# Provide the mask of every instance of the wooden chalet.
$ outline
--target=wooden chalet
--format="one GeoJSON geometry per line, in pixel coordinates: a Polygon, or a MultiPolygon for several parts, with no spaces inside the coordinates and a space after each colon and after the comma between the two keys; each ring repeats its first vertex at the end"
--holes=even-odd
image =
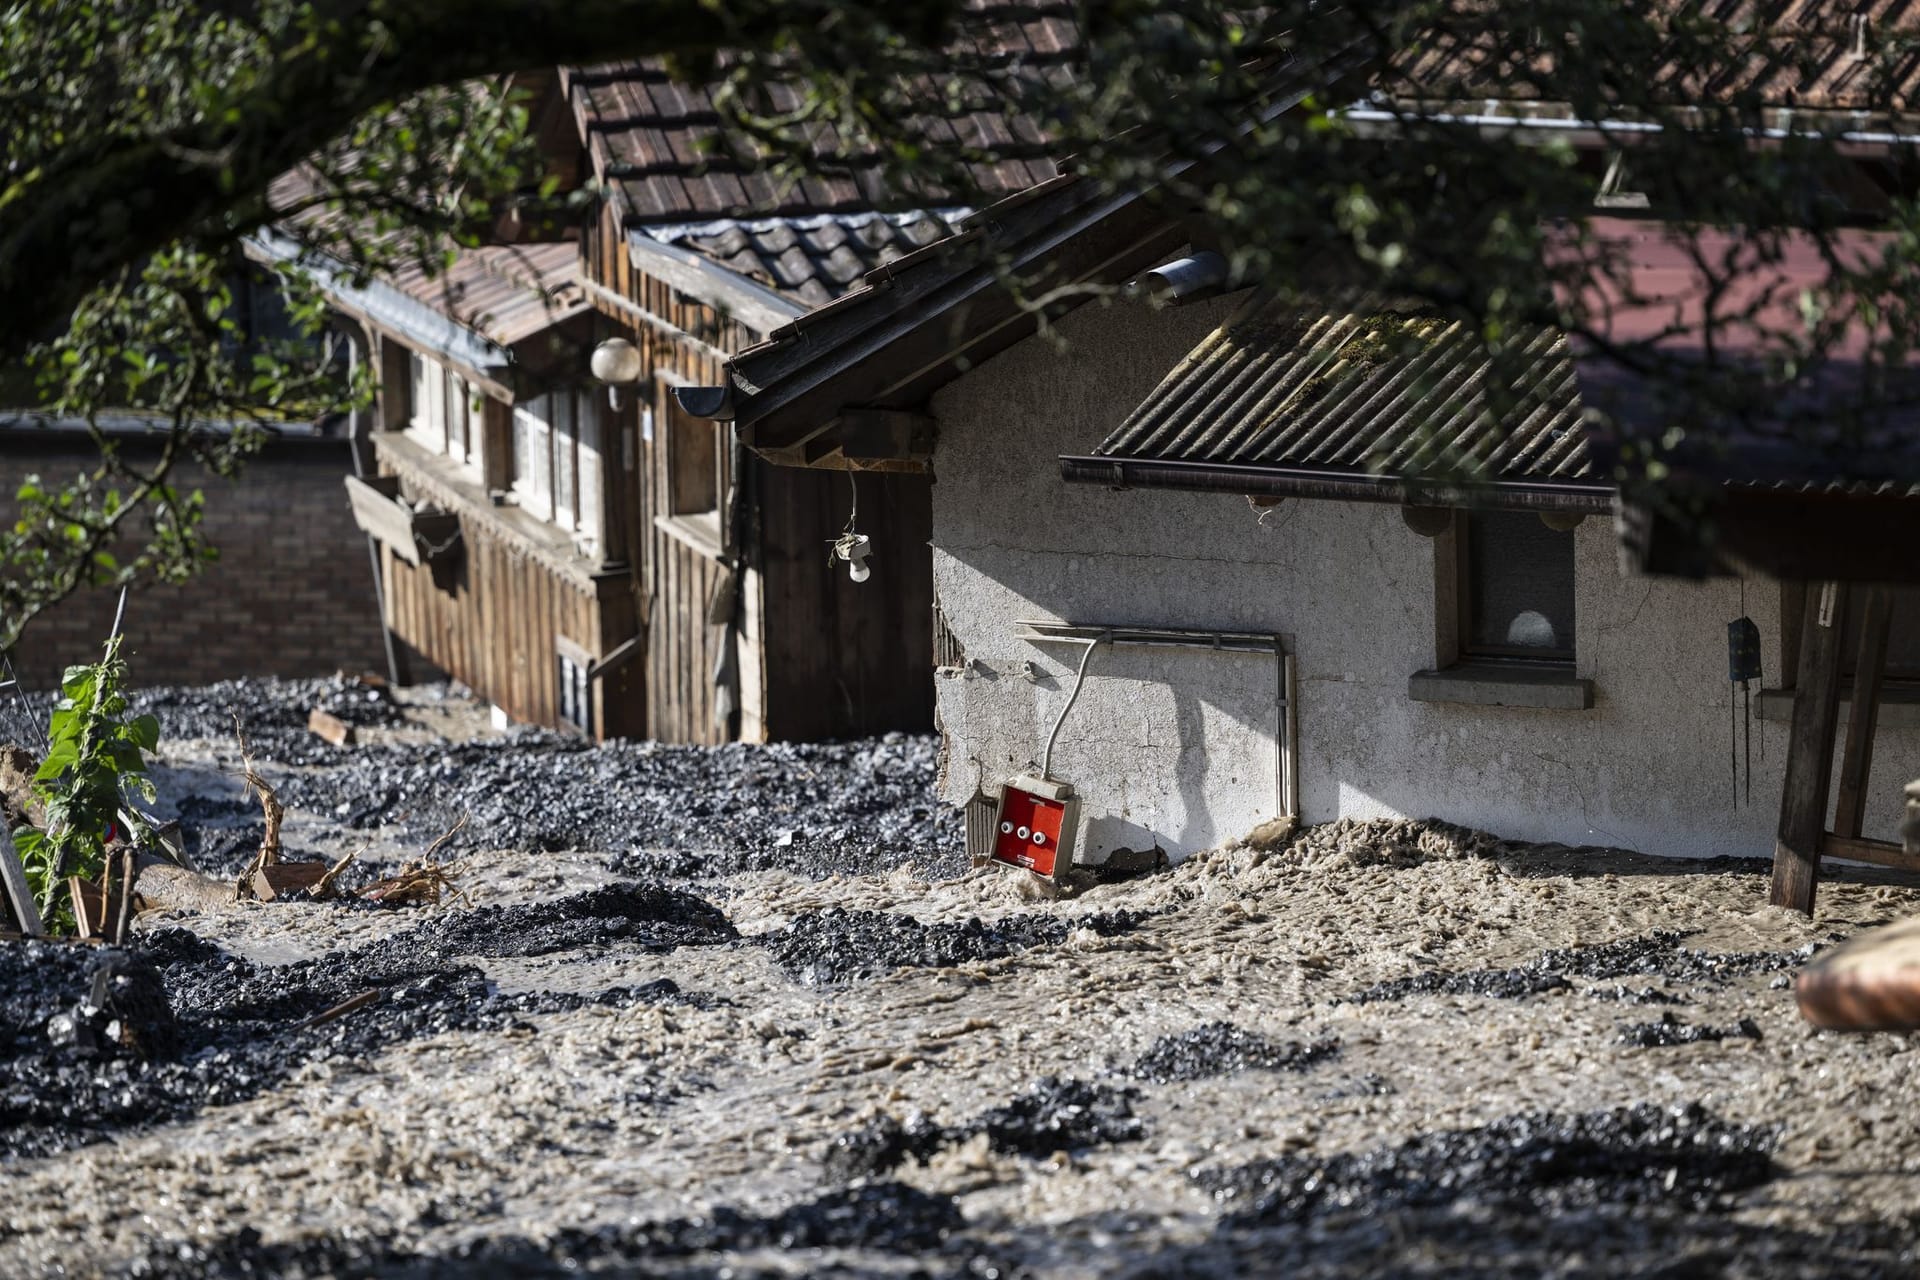
{"type": "MultiPolygon", "coordinates": [[[[686,393],[766,458],[804,466],[836,447],[866,447],[875,415],[920,419],[934,448],[923,458],[896,436],[895,459],[936,468],[935,587],[949,664],[937,686],[950,763],[943,794],[953,804],[1036,753],[1025,726],[1050,724],[1079,678],[1057,660],[1061,641],[1114,635],[1228,641],[1264,635],[1283,658],[1279,682],[1192,657],[1182,677],[1113,656],[1114,690],[1092,681],[1073,712],[1102,725],[1085,743],[1063,742],[1064,774],[1082,784],[1083,861],[1126,846],[1197,850],[1270,817],[1439,816],[1541,840],[1627,843],[1650,851],[1754,854],[1777,849],[1774,901],[1809,911],[1822,854],[1920,870],[1920,858],[1864,831],[1896,826],[1899,806],[1866,803],[1874,742],[1906,781],[1920,757],[1920,604],[1884,584],[1910,581],[1920,525],[1910,421],[1883,422],[1851,459],[1759,447],[1693,470],[1723,540],[1704,553],[1672,521],[1617,494],[1610,450],[1634,427],[1634,397],[1552,330],[1525,337],[1496,369],[1470,335],[1382,299],[1297,287],[1284,294],[1238,290],[1185,226],[1146,199],[1068,175],[996,204],[953,240],[896,265],[883,282],[813,312],[731,360],[718,384],[686,393]],[[1070,350],[1053,358],[1031,341],[1035,323],[997,283],[1000,269],[1118,285],[1185,254],[1188,260],[1154,278],[1200,283],[1184,306],[1083,311],[1063,322],[1070,350]],[[1740,704],[1727,672],[1726,623],[1747,613],[1765,655],[1756,806],[1728,787],[1730,721],[1740,704]],[[1611,512],[1624,517],[1633,568],[1695,578],[1654,584],[1617,573],[1611,512]],[[1249,534],[1247,499],[1260,511],[1286,500],[1285,539],[1249,534]],[[1837,707],[1851,678],[1852,706],[1830,827],[1837,707]],[[1438,448],[1422,407],[1432,396],[1448,408],[1438,448]],[[1277,783],[1247,775],[1265,750],[1277,783]]],[[[1820,123],[1860,106],[1849,98],[1848,30],[1810,30],[1799,63],[1764,80],[1820,123]]],[[[1869,223],[1912,179],[1886,145],[1850,149],[1835,193],[1869,223]]],[[[1589,151],[1605,142],[1553,104],[1473,102],[1473,128],[1526,130],[1537,119],[1589,151]]],[[[1612,230],[1639,241],[1649,279],[1674,270],[1656,208],[1612,230]]],[[[1845,393],[1845,350],[1829,384],[1809,386],[1809,409],[1845,393]]],[[[1360,108],[1355,124],[1391,142],[1394,113],[1360,108]]]]}
{"type": "MultiPolygon", "coordinates": [[[[564,70],[529,82],[550,167],[570,183],[589,176],[606,195],[584,226],[552,243],[499,245],[460,253],[444,276],[408,273],[362,287],[334,268],[329,292],[378,370],[381,392],[370,439],[378,473],[351,485],[356,511],[381,544],[386,617],[393,634],[518,720],[591,734],[701,743],[846,737],[933,724],[929,476],[863,441],[808,452],[816,470],[783,469],[746,451],[729,431],[680,407],[675,390],[716,383],[727,360],[949,234],[967,209],[933,195],[887,193],[851,159],[839,177],[788,184],[725,158],[711,101],[654,65],[638,63],[564,70]],[[595,349],[618,339],[638,352],[638,378],[609,387],[589,372],[595,349]],[[870,539],[869,577],[857,583],[829,549],[850,529],[870,539]]],[[[1005,5],[1015,16],[995,33],[1043,63],[1071,45],[1060,18],[1005,5]]],[[[1010,158],[974,172],[977,191],[997,198],[1051,178],[1051,163],[1010,158]]],[[[984,116],[969,128],[1011,154],[1034,143],[1002,118],[984,116]]],[[[879,418],[867,433],[887,446],[918,429],[911,419],[879,418]]],[[[297,240],[272,231],[256,247],[265,259],[300,254],[297,240]]]]}

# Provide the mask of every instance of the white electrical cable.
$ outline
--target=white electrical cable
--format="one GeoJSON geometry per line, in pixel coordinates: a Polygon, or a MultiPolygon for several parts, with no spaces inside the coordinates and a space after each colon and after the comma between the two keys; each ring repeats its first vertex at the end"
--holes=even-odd
{"type": "Polygon", "coordinates": [[[1105,631],[1098,637],[1076,640],[1086,646],[1069,696],[1052,726],[1043,755],[1041,774],[1042,779],[1051,779],[1051,758],[1060,729],[1081,691],[1090,657],[1096,646],[1111,641],[1112,631],[1105,631]]]}

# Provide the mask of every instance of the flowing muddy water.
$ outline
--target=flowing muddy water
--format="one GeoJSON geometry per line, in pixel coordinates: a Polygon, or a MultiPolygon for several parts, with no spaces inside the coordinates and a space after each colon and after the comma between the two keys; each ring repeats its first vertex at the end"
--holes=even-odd
{"type": "MultiPolygon", "coordinates": [[[[362,747],[318,751],[297,732],[314,687],[245,687],[263,768],[293,804],[288,844],[325,856],[366,845],[367,876],[421,850],[460,807],[474,816],[456,851],[476,909],[277,904],[146,919],[117,982],[159,974],[172,1004],[153,1059],[104,1058],[48,1040],[46,1020],[88,993],[94,961],[18,949],[0,963],[0,1275],[889,1275],[1913,1275],[1920,1271],[1920,1040],[1816,1033],[1798,1019],[1787,983],[1815,948],[1920,908],[1920,888],[1874,872],[1832,877],[1813,923],[1767,908],[1760,867],[1522,845],[1427,823],[1344,824],[1310,830],[1284,849],[1222,849],[1158,874],[1054,902],[1010,874],[964,868],[952,822],[930,806],[933,745],[918,739],[802,749],[588,749],[538,734],[449,744],[474,724],[455,698],[369,713],[362,747]],[[370,989],[379,1001],[316,1026],[311,1017],[370,989]]],[[[227,870],[256,837],[218,737],[173,748],[164,782],[203,858],[227,870]]],[[[216,732],[209,694],[162,694],[180,724],[216,732]]]]}

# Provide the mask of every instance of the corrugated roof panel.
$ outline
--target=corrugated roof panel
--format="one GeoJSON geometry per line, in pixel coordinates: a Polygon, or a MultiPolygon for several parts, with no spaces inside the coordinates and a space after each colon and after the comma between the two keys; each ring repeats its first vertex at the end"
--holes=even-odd
{"type": "Polygon", "coordinates": [[[1474,468],[1495,479],[1591,479],[1573,365],[1564,336],[1545,329],[1528,334],[1495,360],[1468,327],[1362,296],[1338,295],[1313,303],[1261,293],[1195,348],[1095,451],[1102,456],[1238,465],[1376,469],[1402,475],[1447,475],[1474,468]]]}

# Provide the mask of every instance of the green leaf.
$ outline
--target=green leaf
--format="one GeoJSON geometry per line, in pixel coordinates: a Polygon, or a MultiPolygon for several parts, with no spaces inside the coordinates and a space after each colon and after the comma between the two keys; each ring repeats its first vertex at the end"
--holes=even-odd
{"type": "Polygon", "coordinates": [[[126,727],[129,740],[145,751],[151,752],[156,749],[159,737],[159,723],[157,717],[151,714],[144,714],[131,721],[126,727]]]}

